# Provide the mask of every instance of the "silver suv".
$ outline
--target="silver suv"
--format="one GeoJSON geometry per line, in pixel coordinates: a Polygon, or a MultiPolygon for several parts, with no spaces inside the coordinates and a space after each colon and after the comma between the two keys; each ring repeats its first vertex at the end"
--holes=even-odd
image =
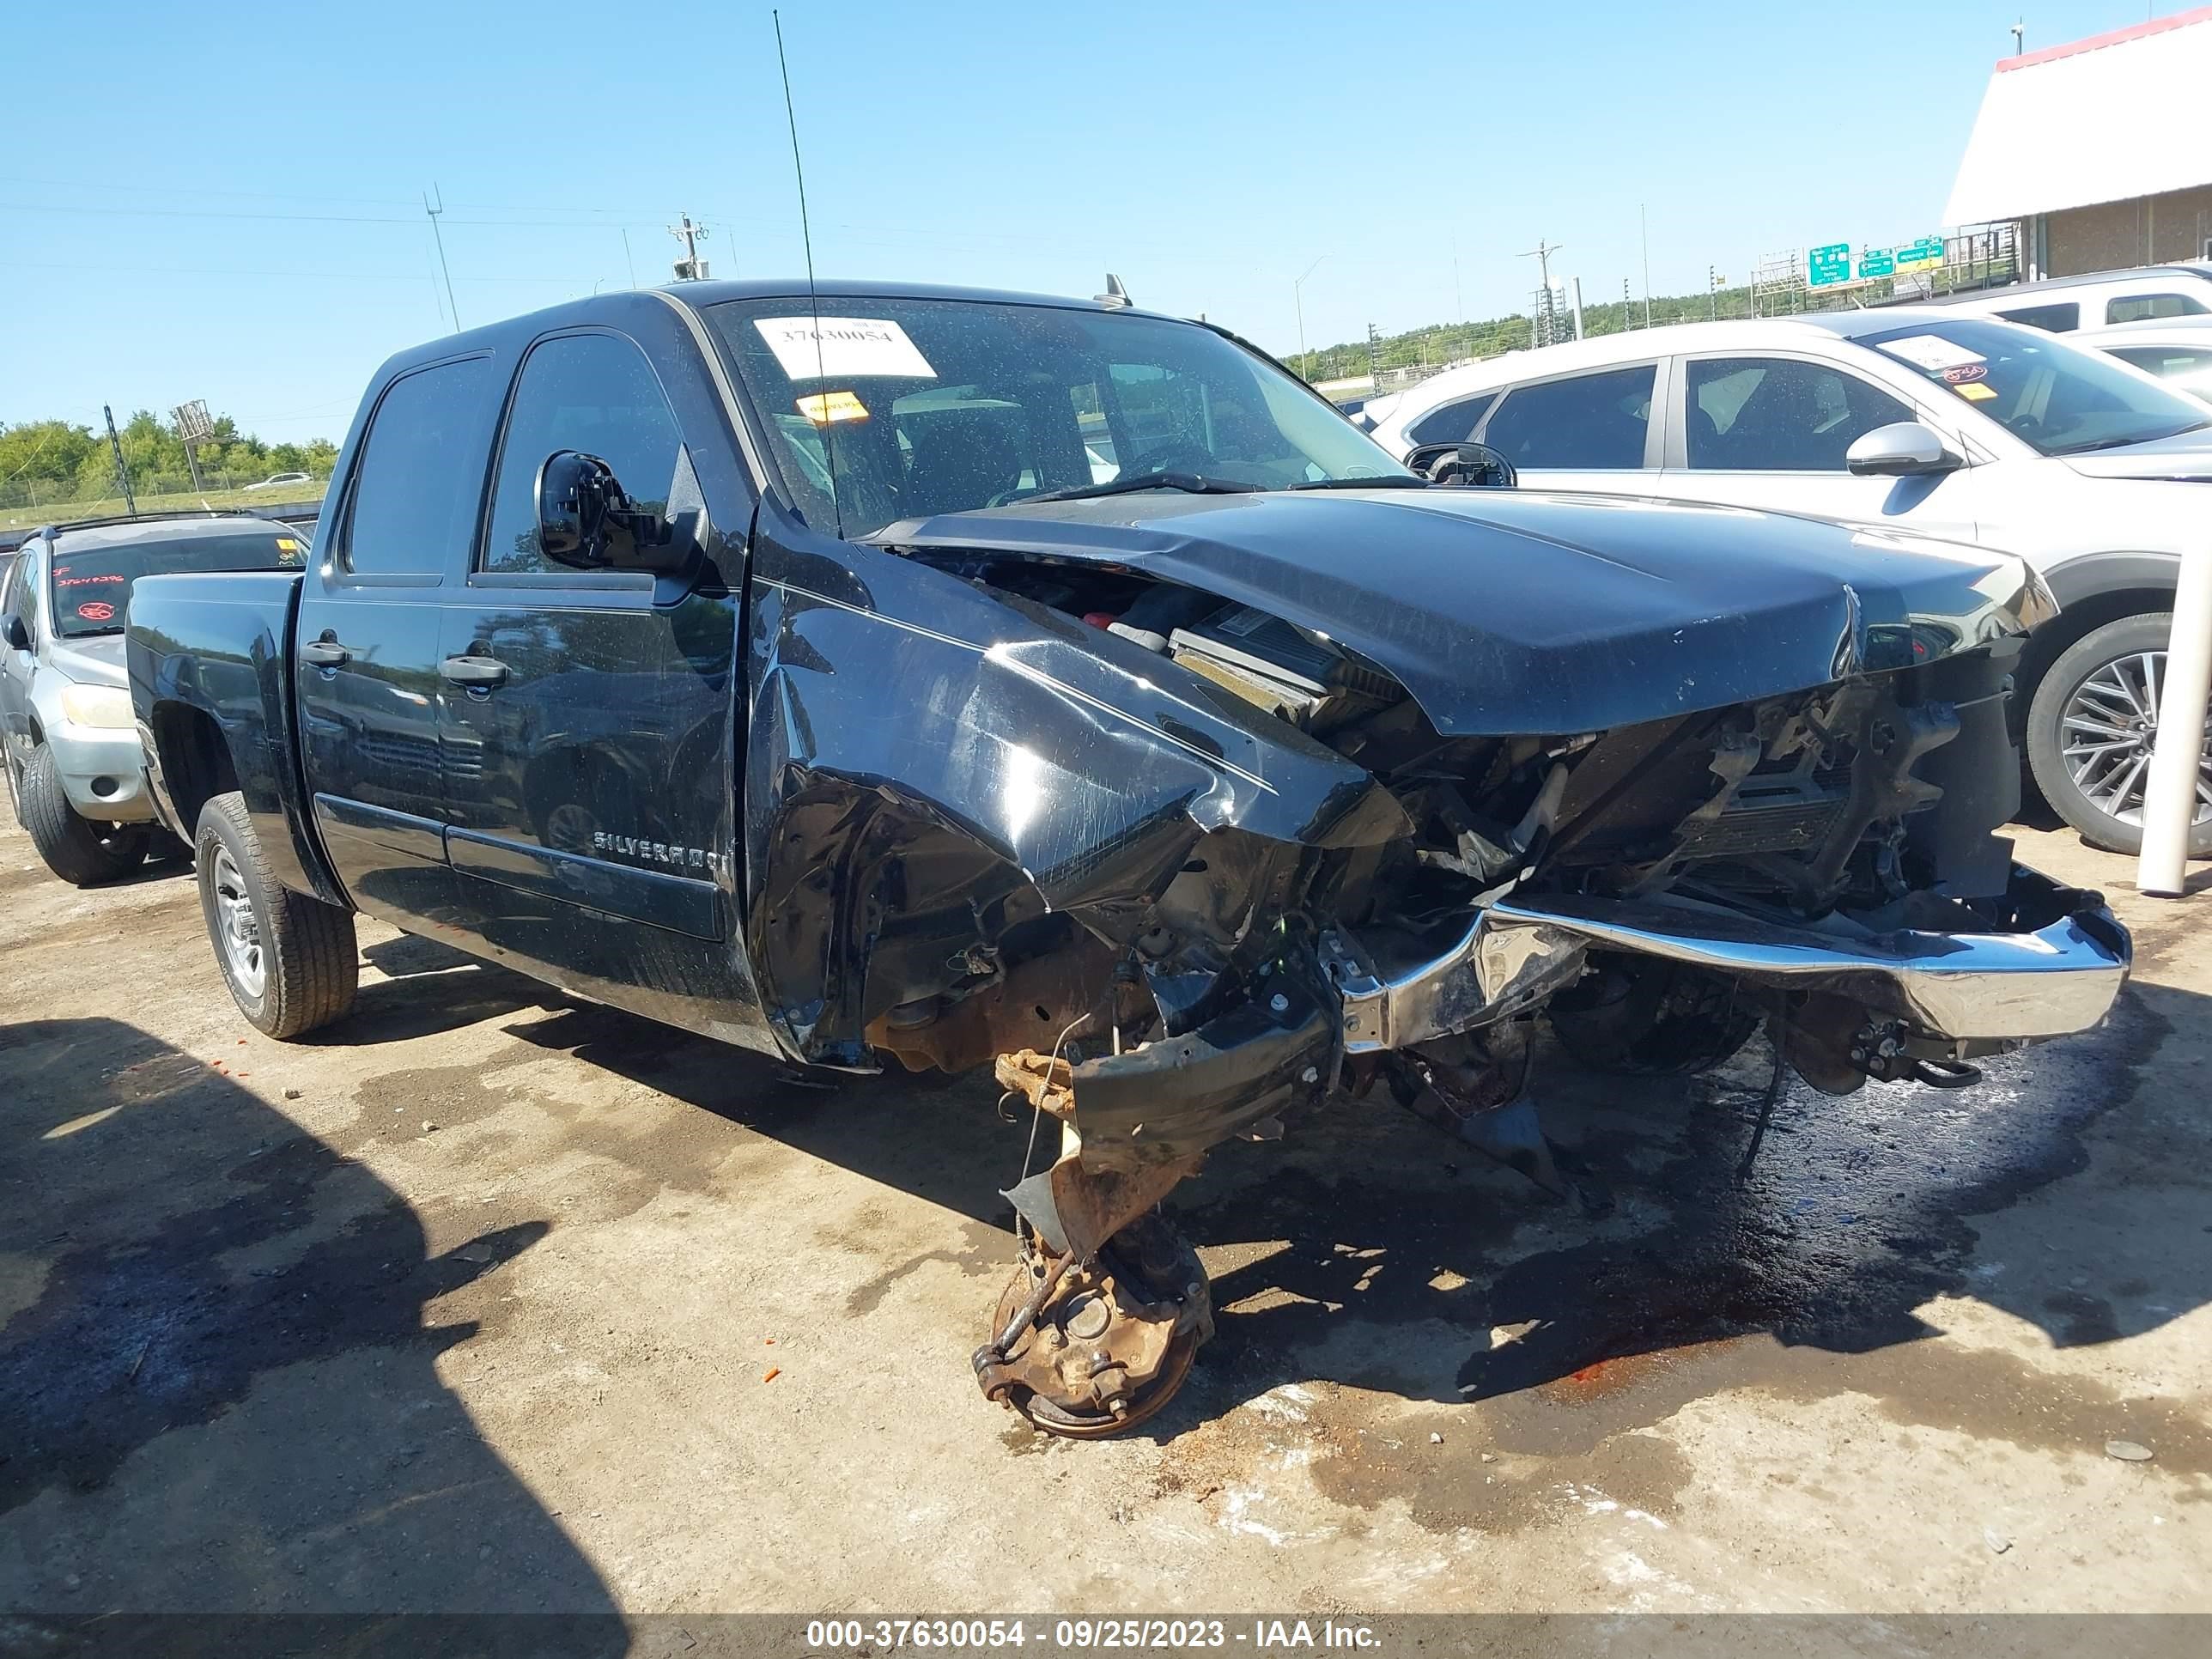
{"type": "Polygon", "coordinates": [[[25,541],[0,584],[0,736],[9,793],[16,816],[53,873],[79,886],[115,878],[137,867],[151,845],[156,825],[126,681],[124,632],[132,585],[140,575],[185,571],[296,568],[304,563],[307,538],[293,526],[250,516],[93,521],[41,529],[25,541]]]}
{"type": "MultiPolygon", "coordinates": [[[[1503,453],[1528,488],[1657,496],[1814,515],[1923,533],[2021,556],[2041,572],[2064,609],[2031,639],[2010,707],[2037,783],[2050,805],[2094,843],[2132,852],[2140,845],[2143,779],[2159,711],[2169,613],[2180,558],[2212,558],[2212,410],[2135,368],[2051,334],[1952,308],[1921,307],[1690,325],[1606,336],[1450,369],[1415,386],[1376,412],[1372,435],[1401,459],[1421,445],[1478,441],[1503,453]]],[[[2212,768],[2206,770],[2191,851],[2212,854],[2212,768]]]]}

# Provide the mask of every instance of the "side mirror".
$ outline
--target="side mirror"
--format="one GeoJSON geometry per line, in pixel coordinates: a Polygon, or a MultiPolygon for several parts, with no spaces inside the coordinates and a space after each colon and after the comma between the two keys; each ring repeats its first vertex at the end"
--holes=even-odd
{"type": "Polygon", "coordinates": [[[1846,467],[1852,475],[1864,477],[1917,477],[1946,472],[1963,465],[1961,459],[1946,449],[1938,434],[1918,422],[1899,422],[1869,430],[1851,443],[1846,453],[1846,467]]]}
{"type": "Polygon", "coordinates": [[[1517,488],[1517,471],[1500,452],[1484,443],[1463,442],[1421,445],[1407,454],[1404,464],[1412,471],[1435,483],[1495,488],[1517,488]]]}
{"type": "Polygon", "coordinates": [[[559,451],[548,457],[538,471],[536,487],[538,545],[544,556],[553,562],[584,570],[638,570],[673,574],[689,563],[691,548],[659,514],[635,506],[605,460],[577,452],[559,451]]]}
{"type": "Polygon", "coordinates": [[[28,652],[33,647],[27,624],[20,615],[11,614],[6,617],[4,627],[5,640],[10,649],[28,652]]]}

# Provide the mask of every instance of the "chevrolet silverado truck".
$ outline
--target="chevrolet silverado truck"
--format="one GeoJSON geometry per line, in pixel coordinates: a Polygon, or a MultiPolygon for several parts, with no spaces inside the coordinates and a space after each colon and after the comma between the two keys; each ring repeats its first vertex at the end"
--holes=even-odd
{"type": "MultiPolygon", "coordinates": [[[[2127,976],[2130,942],[2100,900],[2016,866],[2004,836],[2020,775],[2005,718],[2009,673],[2051,597],[2016,557],[1758,511],[1455,485],[1407,471],[1276,362],[1219,328],[1101,302],[919,288],[701,282],[589,299],[405,351],[377,374],[353,425],[304,571],[146,580],[130,625],[131,693],[161,813],[193,842],[207,929],[239,1009],[264,1032],[291,1037],[340,1018],[355,998],[356,911],[668,1024],[805,1066],[990,1073],[1002,1091],[1018,1258],[972,1362],[982,1391],[1056,1434],[1099,1436],[1143,1420],[1176,1392],[1212,1324],[1206,1273],[1159,1204],[1223,1140],[1273,1138],[1326,1095],[1408,1103],[1486,1147],[1513,1147],[1534,1055],[1644,1073],[1711,1067],[1765,1028],[1773,1065],[1838,1096],[1872,1079],[1964,1086],[1981,1057],[2094,1025],[2127,976]]],[[[1518,1135],[1515,1162],[1556,1176],[1540,1136],[1518,1135]]]]}

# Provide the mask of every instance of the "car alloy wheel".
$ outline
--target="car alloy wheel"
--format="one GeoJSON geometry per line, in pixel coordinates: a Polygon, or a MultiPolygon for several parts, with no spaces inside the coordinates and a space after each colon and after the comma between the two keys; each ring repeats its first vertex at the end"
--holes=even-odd
{"type": "Polygon", "coordinates": [[[227,967],[241,992],[250,999],[260,999],[266,987],[266,964],[259,924],[243,878],[228,848],[216,846],[211,878],[219,921],[219,938],[224,951],[227,967]]]}
{"type": "MultiPolygon", "coordinates": [[[[2146,651],[2120,656],[2096,668],[2074,690],[2060,718],[2061,753],[2074,784],[2094,806],[2121,822],[2140,827],[2151,757],[2155,740],[2166,662],[2164,651],[2146,651]]],[[[2196,823],[2212,816],[2212,757],[2200,751],[2196,823]]]]}

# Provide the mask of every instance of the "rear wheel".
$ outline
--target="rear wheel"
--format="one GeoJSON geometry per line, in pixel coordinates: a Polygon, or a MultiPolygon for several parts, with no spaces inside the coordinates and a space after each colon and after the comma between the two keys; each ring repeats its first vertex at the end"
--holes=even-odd
{"type": "Polygon", "coordinates": [[[231,791],[210,799],[201,811],[195,846],[198,881],[207,930],[234,1000],[249,1021],[265,1034],[283,1039],[296,1036],[341,1018],[352,1006],[357,987],[358,956],[352,913],[283,887],[270,872],[240,794],[231,791]]]}
{"type": "MultiPolygon", "coordinates": [[[[2092,846],[2131,854],[2141,851],[2144,793],[2159,720],[2171,616],[2159,612],[2124,617],[2093,630],[2057,657],[2039,683],[2028,714],[2027,744],[2031,771],[2047,803],[2092,846]]],[[[2200,757],[2197,816],[2187,842],[2191,856],[2212,855],[2212,757],[2200,757]]]]}
{"type": "Polygon", "coordinates": [[[17,816],[43,860],[56,875],[78,887],[117,879],[137,867],[143,860],[149,837],[147,825],[98,823],[80,816],[67,798],[51,749],[42,744],[33,750],[18,780],[12,779],[17,816]]]}
{"type": "Polygon", "coordinates": [[[1711,1070],[1731,1058],[1752,1037],[1761,1012],[1734,980],[1634,957],[1607,956],[1593,958],[1593,973],[1553,1000],[1547,1012],[1555,1032],[1571,1057],[1593,1070],[1633,1075],[1691,1075],[1711,1070]]]}

